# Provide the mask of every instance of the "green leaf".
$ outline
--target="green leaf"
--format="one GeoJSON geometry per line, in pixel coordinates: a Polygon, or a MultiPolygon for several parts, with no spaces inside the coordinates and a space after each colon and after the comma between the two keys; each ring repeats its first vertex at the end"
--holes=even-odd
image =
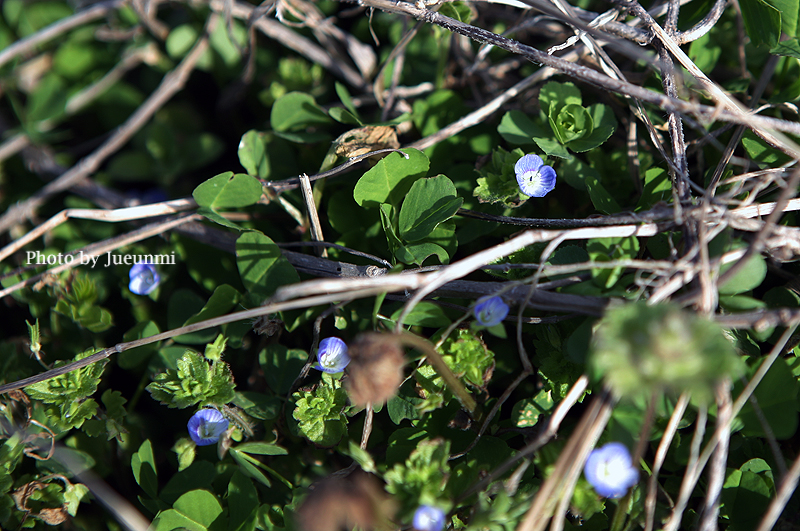
{"type": "Polygon", "coordinates": [[[300,130],[312,125],[329,123],[330,119],[323,109],[317,105],[312,95],[300,92],[291,92],[281,97],[273,104],[270,119],[272,129],[277,132],[287,132],[300,130]]]}
{"type": "Polygon", "coordinates": [[[197,213],[209,220],[222,226],[230,228],[240,232],[245,229],[234,223],[210,208],[205,207],[201,207],[197,209],[197,213]]]}
{"type": "Polygon", "coordinates": [[[296,406],[293,412],[293,418],[298,421],[298,428],[305,437],[316,444],[325,447],[335,446],[347,432],[347,419],[343,412],[347,401],[347,393],[342,387],[341,381],[330,377],[330,375],[323,374],[322,383],[311,391],[301,390],[293,394],[296,406]]]}
{"type": "MultiPolygon", "coordinates": [[[[755,391],[754,395],[767,423],[777,439],[786,439],[791,438],[798,426],[798,416],[797,399],[800,386],[784,358],[777,358],[755,391]]],[[[767,436],[751,403],[748,401],[739,413],[739,419],[745,424],[742,433],[747,436],[762,437],[767,436]]],[[[734,393],[741,392],[742,384],[737,381],[734,386],[734,393]]],[[[751,376],[756,371],[754,367],[748,371],[751,376]]]]}
{"type": "Polygon", "coordinates": [[[549,119],[551,127],[558,141],[565,145],[573,141],[581,138],[591,133],[593,129],[593,124],[592,119],[588,112],[582,105],[576,104],[569,104],[560,108],[557,114],[555,112],[551,112],[549,119]]]}
{"type": "Polygon", "coordinates": [[[229,531],[252,530],[255,526],[255,521],[254,514],[259,506],[258,494],[256,489],[251,480],[238,470],[232,475],[228,484],[227,495],[227,499],[229,511],[229,531]]]}
{"type": "MultiPolygon", "coordinates": [[[[639,242],[635,236],[620,238],[600,238],[588,240],[586,248],[589,254],[590,260],[601,262],[624,259],[631,259],[637,256],[639,249],[639,242]]],[[[592,273],[593,279],[598,285],[607,289],[613,287],[619,279],[624,269],[623,267],[619,266],[613,268],[593,268],[592,273]]]]}
{"type": "Polygon", "coordinates": [[[259,442],[252,442],[250,443],[241,444],[237,446],[238,450],[245,453],[259,455],[287,455],[289,451],[279,446],[271,443],[259,442]]]}
{"type": "Polygon", "coordinates": [[[748,470],[736,470],[728,469],[728,474],[722,489],[721,497],[723,504],[720,512],[727,516],[730,523],[728,527],[731,531],[742,531],[756,528],[764,513],[769,503],[771,494],[766,479],[761,475],[748,470]]]}
{"type": "Polygon", "coordinates": [[[83,484],[78,483],[74,484],[68,484],[63,494],[65,507],[68,513],[72,516],[76,516],[78,507],[80,503],[89,493],[89,489],[83,484]]]}
{"type": "Polygon", "coordinates": [[[542,110],[545,116],[557,115],[561,108],[567,105],[574,104],[580,105],[582,101],[581,95],[579,89],[572,83],[547,82],[541,89],[539,97],[539,102],[542,110]]]}
{"type": "Polygon", "coordinates": [[[543,126],[532,120],[523,112],[516,110],[512,110],[507,112],[503,117],[497,129],[498,133],[508,142],[512,144],[527,145],[534,145],[533,137],[545,138],[549,136],[550,132],[543,126]]]}
{"type": "Polygon", "coordinates": [[[198,32],[191,24],[183,24],[172,29],[167,37],[165,45],[167,53],[170,57],[176,59],[184,56],[198,39],[198,32]]]}
{"type": "Polygon", "coordinates": [[[592,203],[598,211],[608,214],[619,212],[621,208],[614,198],[605,188],[600,182],[598,173],[594,170],[585,172],[585,183],[592,203]]]}
{"type": "Polygon", "coordinates": [[[449,255],[445,249],[436,244],[428,242],[404,245],[400,246],[394,253],[398,261],[408,264],[414,264],[421,266],[428,257],[432,256],[436,256],[441,264],[445,264],[449,263],[449,255]]]}
{"type": "Polygon", "coordinates": [[[450,335],[444,343],[438,349],[445,362],[455,375],[464,382],[476,387],[483,388],[488,382],[488,378],[491,373],[490,369],[494,364],[494,353],[486,348],[474,331],[467,329],[459,329],[450,335]]]}
{"type": "Polygon", "coordinates": [[[792,57],[800,60],[800,42],[797,37],[795,37],[790,39],[780,42],[770,50],[771,54],[775,55],[792,57]]]}
{"type": "Polygon", "coordinates": [[[262,192],[261,183],[252,176],[244,174],[233,174],[233,172],[225,172],[214,177],[199,185],[193,192],[193,197],[200,207],[207,207],[214,210],[233,208],[238,208],[254,204],[261,198],[262,192]]]}
{"type": "Polygon", "coordinates": [[[140,446],[138,451],[131,456],[131,465],[134,479],[151,498],[156,498],[158,491],[157,469],[151,443],[148,438],[140,446]]]}
{"type": "Polygon", "coordinates": [[[398,221],[400,236],[406,241],[412,242],[420,240],[428,236],[438,224],[453,217],[463,203],[463,199],[458,197],[455,186],[451,180],[442,174],[434,177],[420,179],[413,183],[403,202],[398,221]]]}
{"type": "MultiPolygon", "coordinates": [[[[424,326],[437,328],[449,325],[451,321],[444,313],[440,306],[434,303],[426,301],[422,301],[415,306],[406,316],[402,324],[416,326],[424,326]]],[[[392,314],[391,319],[396,322],[404,309],[400,308],[392,314]]]]}
{"type": "Polygon", "coordinates": [[[669,199],[671,195],[671,182],[668,173],[664,168],[654,167],[645,171],[644,176],[644,181],[642,193],[637,205],[636,210],[645,210],[651,208],[659,201],[665,201],[669,199]]]}
{"type": "Polygon", "coordinates": [[[294,381],[300,373],[308,358],[308,354],[304,350],[291,349],[279,344],[271,344],[259,353],[258,360],[270,388],[280,396],[285,396],[289,391],[294,381]]]}
{"type": "Polygon", "coordinates": [[[358,119],[358,112],[354,105],[352,101],[351,96],[345,85],[337,81],[335,84],[335,90],[340,100],[344,106],[352,115],[358,119]]]}
{"type": "Polygon", "coordinates": [[[751,41],[756,45],[765,44],[771,48],[778,44],[781,30],[781,12],[763,0],[741,0],[740,3],[745,29],[751,41]]]}
{"type": "Polygon", "coordinates": [[[534,137],[533,139],[537,146],[549,157],[555,157],[563,159],[569,159],[572,157],[567,150],[568,149],[557,140],[549,137],[534,137]]]}
{"type": "Polygon", "coordinates": [[[177,370],[170,369],[155,376],[152,383],[146,387],[154,399],[171,408],[184,408],[197,404],[223,406],[234,399],[234,387],[233,378],[227,363],[217,362],[209,364],[205,359],[195,352],[187,351],[177,362],[177,370]]]}
{"type": "Polygon", "coordinates": [[[428,158],[421,152],[415,149],[406,149],[402,151],[408,155],[408,159],[397,153],[391,153],[382,159],[362,176],[356,184],[353,191],[353,197],[360,206],[373,206],[377,203],[388,203],[394,206],[399,206],[401,202],[415,181],[427,173],[430,165],[428,158]]]}
{"type": "Polygon", "coordinates": [[[469,25],[472,15],[472,11],[466,3],[457,0],[455,1],[442,4],[440,8],[439,13],[469,25]]]}
{"type": "Polygon", "coordinates": [[[394,208],[389,204],[383,203],[379,208],[381,225],[387,238],[387,242],[390,252],[395,253],[402,247],[402,243],[398,237],[395,230],[393,220],[393,214],[394,208]]]}
{"type": "Polygon", "coordinates": [[[587,113],[591,119],[593,128],[588,134],[574,140],[570,141],[567,147],[573,151],[578,152],[584,152],[596,148],[606,141],[616,129],[616,120],[610,107],[600,104],[595,104],[586,109],[587,113]]]}
{"type": "Polygon", "coordinates": [[[516,163],[525,153],[518,148],[510,152],[498,147],[494,151],[490,162],[477,170],[480,175],[477,180],[477,186],[473,191],[473,196],[478,198],[480,203],[501,203],[507,207],[518,207],[529,198],[521,193],[515,176],[514,167],[516,163]]]}
{"type": "Polygon", "coordinates": [[[241,452],[235,448],[231,448],[230,453],[239,466],[241,471],[246,475],[255,479],[269,488],[271,486],[271,482],[259,468],[259,461],[243,452],[241,452]]]}
{"type": "MultiPolygon", "coordinates": [[[[238,303],[241,296],[236,289],[226,284],[222,284],[216,288],[211,296],[200,311],[188,318],[182,325],[185,326],[211,319],[224,315],[233,309],[238,303]]],[[[186,334],[176,337],[175,340],[182,343],[187,343],[206,342],[209,335],[216,334],[215,329],[203,330],[193,334],[186,334]]]]}
{"type": "Polygon", "coordinates": [[[709,73],[713,70],[717,63],[722,51],[722,47],[718,43],[716,39],[712,39],[712,33],[710,32],[692,42],[689,48],[689,57],[700,70],[709,73]]]}
{"type": "MultiPolygon", "coordinates": [[[[117,355],[117,362],[119,366],[125,369],[132,369],[153,355],[159,348],[161,342],[157,342],[127,350],[117,355]]],[[[153,336],[161,332],[154,321],[140,322],[123,335],[123,340],[126,342],[153,336]]]]}
{"type": "Polygon", "coordinates": [[[767,0],[767,3],[776,9],[780,13],[781,19],[781,30],[790,37],[796,37],[797,35],[798,16],[800,15],[800,0],[767,0]]]}
{"type": "Polygon", "coordinates": [[[543,414],[547,415],[552,411],[554,404],[552,397],[552,391],[543,389],[537,393],[536,397],[523,399],[514,406],[512,410],[512,417],[516,427],[523,428],[528,428],[533,427],[537,424],[539,416],[543,414]]]}
{"type": "MultiPolygon", "coordinates": [[[[722,295],[733,295],[745,292],[753,289],[759,286],[766,279],[767,267],[765,259],[760,255],[754,255],[748,258],[744,266],[729,279],[719,286],[719,293],[722,295]]],[[[732,267],[733,263],[722,265],[719,274],[723,274],[732,267]]]]}
{"type": "Polygon", "coordinates": [[[285,257],[281,254],[280,250],[269,237],[257,231],[251,231],[243,234],[237,239],[236,246],[237,265],[243,284],[248,291],[258,299],[264,300],[271,296],[279,286],[300,282],[298,274],[285,257]]]}
{"type": "MultiPolygon", "coordinates": [[[[397,464],[384,475],[387,485],[386,490],[397,498],[404,511],[413,511],[417,505],[433,505],[442,506],[444,496],[442,496],[450,468],[449,463],[450,441],[442,439],[420,441],[417,447],[403,464],[397,464]]],[[[444,506],[445,512],[450,508],[444,506]]]]}
{"type": "Polygon", "coordinates": [[[262,179],[266,179],[269,174],[269,162],[267,157],[265,141],[267,134],[252,130],[250,130],[243,135],[238,147],[238,155],[240,162],[249,175],[262,179]]]}
{"type": "Polygon", "coordinates": [[[172,508],[158,514],[153,524],[154,531],[171,531],[182,528],[188,531],[208,531],[212,525],[223,513],[223,509],[216,497],[208,491],[199,489],[187,492],[176,501],[172,508]]]}

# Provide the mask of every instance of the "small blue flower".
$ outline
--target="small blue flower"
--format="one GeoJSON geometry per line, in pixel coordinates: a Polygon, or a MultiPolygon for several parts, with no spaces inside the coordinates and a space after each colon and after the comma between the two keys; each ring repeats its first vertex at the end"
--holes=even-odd
{"type": "Polygon", "coordinates": [[[130,279],[129,288],[132,293],[139,295],[147,295],[156,289],[160,281],[160,277],[154,265],[145,263],[137,263],[130,268],[129,275],[130,279]]]}
{"type": "Polygon", "coordinates": [[[477,321],[480,325],[490,327],[497,325],[505,319],[509,312],[509,308],[498,295],[479,299],[474,309],[474,314],[477,321]]]}
{"type": "Polygon", "coordinates": [[[442,531],[445,521],[445,514],[440,508],[424,505],[417,508],[413,518],[413,527],[418,531],[442,531]]]}
{"type": "Polygon", "coordinates": [[[611,442],[598,449],[593,450],[589,456],[584,467],[584,473],[586,478],[600,496],[611,498],[619,498],[626,494],[629,488],[636,484],[639,476],[637,468],[633,466],[631,456],[626,446],[618,442],[611,442]]]}
{"type": "Polygon", "coordinates": [[[192,416],[187,425],[190,437],[199,446],[211,445],[217,442],[222,434],[228,429],[229,423],[220,412],[214,409],[201,409],[192,416]]]}
{"type": "Polygon", "coordinates": [[[331,337],[322,340],[319,345],[318,354],[317,352],[318,363],[312,367],[316,369],[331,374],[342,372],[350,362],[350,358],[348,354],[348,349],[344,341],[335,337],[331,337]]]}
{"type": "Polygon", "coordinates": [[[543,197],[552,190],[554,189],[556,181],[556,172],[550,165],[543,165],[543,161],[538,155],[528,154],[520,158],[515,165],[516,178],[521,191],[525,194],[532,197],[543,197]]]}

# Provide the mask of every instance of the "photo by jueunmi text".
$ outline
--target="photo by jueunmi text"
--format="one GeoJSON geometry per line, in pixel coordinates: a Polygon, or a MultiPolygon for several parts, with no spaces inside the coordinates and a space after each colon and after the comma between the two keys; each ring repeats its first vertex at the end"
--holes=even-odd
{"type": "Polygon", "coordinates": [[[59,265],[76,263],[80,265],[90,265],[93,269],[97,266],[106,267],[123,265],[130,266],[139,263],[158,265],[175,265],[176,259],[174,251],[168,254],[113,254],[109,251],[103,255],[93,255],[80,251],[75,254],[44,254],[39,251],[26,251],[26,257],[27,265],[59,265]]]}

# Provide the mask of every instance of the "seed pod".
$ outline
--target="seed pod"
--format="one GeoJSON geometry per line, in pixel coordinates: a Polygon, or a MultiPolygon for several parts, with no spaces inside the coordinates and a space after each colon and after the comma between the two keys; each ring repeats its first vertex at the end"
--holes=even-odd
{"type": "Polygon", "coordinates": [[[365,407],[369,404],[377,405],[382,404],[395,395],[402,382],[405,358],[399,337],[393,334],[367,333],[359,336],[349,347],[351,362],[348,369],[349,377],[346,383],[351,402],[356,406],[365,407]]]}
{"type": "Polygon", "coordinates": [[[388,529],[396,508],[394,501],[387,495],[382,487],[373,477],[362,472],[357,472],[347,477],[329,477],[312,486],[312,490],[302,503],[297,513],[298,527],[303,531],[339,531],[343,529],[349,530],[357,527],[363,530],[388,529]]]}

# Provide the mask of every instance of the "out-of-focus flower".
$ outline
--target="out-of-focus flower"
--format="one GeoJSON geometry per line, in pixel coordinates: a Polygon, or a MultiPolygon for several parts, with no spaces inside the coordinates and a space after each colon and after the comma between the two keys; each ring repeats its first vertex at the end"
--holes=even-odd
{"type": "Polygon", "coordinates": [[[445,521],[445,515],[444,511],[436,507],[424,505],[418,507],[413,518],[413,527],[418,531],[442,531],[445,521]]]}
{"type": "Polygon", "coordinates": [[[358,407],[365,407],[369,404],[378,405],[382,404],[395,395],[403,380],[403,367],[405,363],[404,351],[396,334],[365,333],[359,336],[350,344],[349,353],[352,361],[348,370],[350,378],[345,383],[351,402],[358,407]]]}
{"type": "Polygon", "coordinates": [[[199,446],[211,445],[217,442],[222,434],[228,429],[229,423],[220,412],[214,409],[202,409],[194,414],[189,421],[187,425],[190,437],[199,446]]]}
{"type": "Polygon", "coordinates": [[[611,442],[598,449],[594,449],[589,456],[584,467],[584,473],[587,480],[599,495],[610,498],[618,498],[626,494],[627,490],[637,483],[639,475],[637,468],[633,466],[631,456],[626,446],[618,442],[611,442]]]}
{"type": "Polygon", "coordinates": [[[480,325],[489,327],[497,325],[505,319],[509,312],[509,308],[498,295],[479,299],[474,309],[474,314],[477,321],[480,325]]]}
{"type": "Polygon", "coordinates": [[[532,197],[543,197],[552,190],[554,189],[556,181],[556,172],[551,166],[543,164],[543,160],[538,155],[528,154],[520,158],[515,165],[516,178],[521,191],[525,194],[532,197]]]}
{"type": "Polygon", "coordinates": [[[342,372],[350,362],[350,358],[347,346],[344,341],[336,337],[325,338],[320,342],[317,357],[319,362],[313,366],[313,368],[330,374],[342,372]]]}
{"type": "Polygon", "coordinates": [[[130,268],[129,275],[130,279],[129,288],[132,293],[139,295],[147,295],[156,289],[160,281],[160,277],[154,265],[145,263],[137,263],[130,268]]]}

